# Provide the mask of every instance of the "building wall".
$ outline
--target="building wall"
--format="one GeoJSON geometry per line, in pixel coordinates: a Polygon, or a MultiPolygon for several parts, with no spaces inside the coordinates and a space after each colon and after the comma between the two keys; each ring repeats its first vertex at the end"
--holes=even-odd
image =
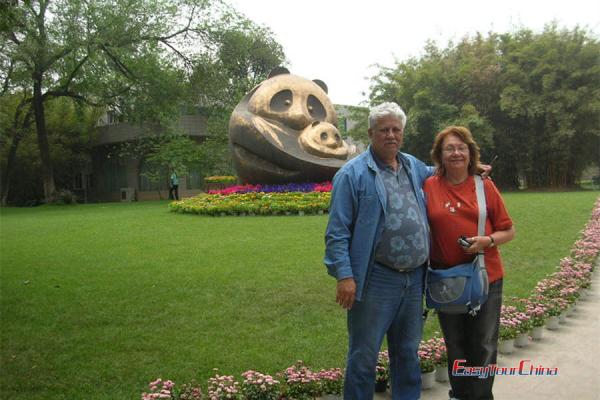
{"type": "MultiPolygon", "coordinates": [[[[128,123],[120,123],[116,122],[110,123],[104,120],[103,124],[97,127],[97,136],[95,142],[95,146],[118,143],[134,140],[141,137],[149,137],[164,133],[164,129],[157,125],[132,125],[128,123]]],[[[192,137],[208,137],[206,119],[200,115],[185,115],[180,118],[176,125],[177,132],[192,137]]]]}
{"type": "Polygon", "coordinates": [[[342,120],[344,124],[343,128],[347,131],[355,127],[358,122],[351,118],[351,112],[350,108],[355,106],[339,105],[335,104],[335,108],[338,118],[342,120]]]}

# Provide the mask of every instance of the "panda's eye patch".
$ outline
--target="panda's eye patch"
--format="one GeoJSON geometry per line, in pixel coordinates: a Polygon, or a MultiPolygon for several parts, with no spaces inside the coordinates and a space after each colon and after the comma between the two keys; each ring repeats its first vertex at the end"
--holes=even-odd
{"type": "Polygon", "coordinates": [[[312,95],[309,95],[307,101],[307,108],[312,118],[322,121],[324,121],[326,117],[326,111],[319,99],[312,95]]]}
{"type": "Polygon", "coordinates": [[[291,106],[293,102],[293,93],[289,90],[282,90],[274,95],[271,99],[270,106],[271,110],[278,112],[282,112],[287,110],[291,106]]]}

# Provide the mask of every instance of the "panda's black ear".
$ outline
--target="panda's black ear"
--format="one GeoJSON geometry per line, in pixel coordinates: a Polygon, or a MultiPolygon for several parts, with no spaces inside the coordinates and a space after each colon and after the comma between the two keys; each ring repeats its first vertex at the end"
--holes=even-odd
{"type": "Polygon", "coordinates": [[[276,68],[272,69],[268,76],[268,80],[269,79],[275,76],[280,75],[286,74],[290,74],[290,71],[284,67],[274,67],[276,68]]]}
{"type": "Polygon", "coordinates": [[[328,88],[326,84],[321,80],[317,79],[315,79],[312,81],[318,85],[318,86],[322,88],[325,93],[328,93],[328,88]]]}

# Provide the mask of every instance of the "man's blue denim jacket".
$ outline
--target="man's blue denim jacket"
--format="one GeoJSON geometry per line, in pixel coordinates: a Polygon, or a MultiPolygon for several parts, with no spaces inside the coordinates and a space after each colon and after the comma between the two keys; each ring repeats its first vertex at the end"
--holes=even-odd
{"type": "MultiPolygon", "coordinates": [[[[357,286],[356,299],[360,301],[368,275],[373,263],[374,251],[381,237],[384,227],[387,199],[385,187],[378,166],[369,149],[346,163],[336,174],[333,180],[333,189],[329,212],[329,220],[325,235],[326,249],[324,261],[329,273],[338,280],[353,277],[357,286]]],[[[399,152],[399,159],[406,171],[413,186],[425,226],[425,231],[429,232],[426,210],[422,186],[425,179],[432,175],[433,169],[411,155],[399,152]]],[[[429,236],[427,245],[429,249],[429,236]]]]}

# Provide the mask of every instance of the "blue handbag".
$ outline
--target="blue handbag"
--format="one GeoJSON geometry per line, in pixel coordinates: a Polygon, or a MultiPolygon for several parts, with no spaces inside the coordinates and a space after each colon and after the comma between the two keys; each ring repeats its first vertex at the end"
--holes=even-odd
{"type": "MultiPolygon", "coordinates": [[[[429,267],[427,271],[426,288],[426,307],[435,309],[439,312],[454,314],[463,314],[468,313],[475,316],[487,299],[489,286],[487,272],[485,266],[484,253],[480,252],[472,262],[462,264],[446,269],[433,269],[429,267]]],[[[476,174],[475,178],[476,192],[479,211],[478,230],[479,236],[484,236],[486,216],[487,218],[485,194],[481,177],[476,174]]]]}

